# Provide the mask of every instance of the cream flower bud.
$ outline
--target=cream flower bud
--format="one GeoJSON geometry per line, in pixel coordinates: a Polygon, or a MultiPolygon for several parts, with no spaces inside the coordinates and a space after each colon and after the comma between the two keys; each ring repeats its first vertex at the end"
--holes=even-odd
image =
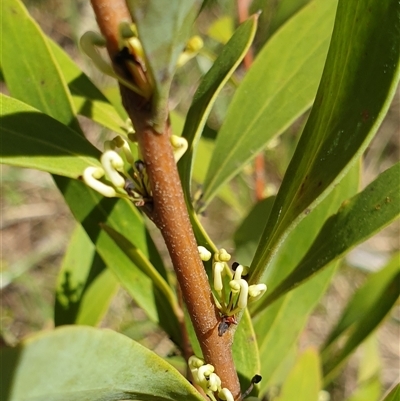
{"type": "Polygon", "coordinates": [[[117,170],[122,170],[124,165],[123,159],[116,152],[112,150],[106,150],[101,157],[101,162],[102,164],[108,179],[110,180],[115,187],[119,188],[123,188],[125,184],[125,179],[119,174],[117,170]]]}
{"type": "Polygon", "coordinates": [[[241,309],[245,309],[247,305],[248,297],[248,282],[243,279],[239,279],[241,280],[233,280],[229,283],[233,293],[237,293],[239,289],[240,291],[238,300],[237,304],[237,307],[241,309]]]}
{"type": "Polygon", "coordinates": [[[188,360],[188,365],[190,369],[197,369],[202,366],[204,365],[204,360],[203,360],[199,358],[194,355],[192,355],[188,360]]]}
{"type": "Polygon", "coordinates": [[[239,264],[236,268],[234,276],[234,280],[240,280],[243,274],[244,277],[245,276],[248,274],[249,268],[250,267],[244,266],[239,264]]]}
{"type": "Polygon", "coordinates": [[[214,372],[214,366],[209,364],[207,364],[198,368],[197,375],[198,383],[205,389],[207,389],[208,378],[210,375],[210,374],[214,372]]]}
{"type": "Polygon", "coordinates": [[[221,390],[221,380],[217,374],[213,373],[211,373],[209,377],[208,384],[208,388],[213,392],[215,392],[221,390]]]}
{"type": "Polygon", "coordinates": [[[116,136],[113,140],[113,141],[118,148],[122,148],[123,151],[125,156],[128,163],[132,165],[134,163],[134,159],[129,145],[127,141],[120,136],[116,136]]]}
{"type": "Polygon", "coordinates": [[[231,255],[223,248],[221,248],[215,256],[216,260],[222,262],[227,262],[231,259],[231,255]]]}
{"type": "Polygon", "coordinates": [[[141,64],[144,64],[143,60],[145,59],[144,51],[142,45],[140,41],[137,37],[133,36],[127,40],[127,42],[130,52],[135,55],[138,60],[141,64]]]}
{"type": "Polygon", "coordinates": [[[261,283],[262,284],[257,284],[249,286],[248,292],[251,299],[253,301],[260,298],[266,291],[267,290],[267,286],[265,284],[261,283]]]}
{"type": "Polygon", "coordinates": [[[223,282],[222,278],[225,266],[224,267],[224,263],[220,262],[215,262],[213,265],[213,269],[214,287],[215,291],[220,292],[222,291],[223,287],[223,282]]]}
{"type": "Polygon", "coordinates": [[[231,280],[229,284],[231,288],[231,292],[234,294],[236,294],[240,292],[241,287],[238,280],[231,280]]]}
{"type": "Polygon", "coordinates": [[[210,260],[212,255],[210,251],[208,251],[205,247],[201,246],[198,246],[198,249],[200,257],[202,261],[206,261],[210,260]]]}
{"type": "Polygon", "coordinates": [[[232,401],[234,401],[234,398],[232,394],[227,388],[224,388],[220,391],[219,391],[218,395],[221,400],[232,401]]]}
{"type": "Polygon", "coordinates": [[[104,170],[100,167],[87,167],[83,173],[83,180],[87,185],[106,197],[115,197],[117,194],[114,188],[105,184],[98,180],[104,175],[104,170]]]}
{"type": "Polygon", "coordinates": [[[196,56],[203,46],[203,41],[201,37],[196,35],[191,38],[190,39],[187,43],[185,50],[181,53],[177,61],[177,66],[178,68],[182,66],[188,62],[191,59],[196,56]]]}
{"type": "Polygon", "coordinates": [[[174,150],[174,156],[175,162],[178,162],[183,155],[186,151],[188,147],[188,143],[186,139],[182,137],[174,135],[173,134],[170,138],[171,145],[173,146],[174,150]]]}
{"type": "Polygon", "coordinates": [[[186,48],[189,51],[193,52],[197,52],[202,49],[204,44],[202,39],[200,36],[196,35],[192,37],[191,37],[187,43],[186,48]]]}

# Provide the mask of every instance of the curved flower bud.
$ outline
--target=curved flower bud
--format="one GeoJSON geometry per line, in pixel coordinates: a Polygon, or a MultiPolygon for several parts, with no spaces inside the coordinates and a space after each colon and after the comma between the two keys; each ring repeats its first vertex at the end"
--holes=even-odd
{"type": "Polygon", "coordinates": [[[245,309],[247,305],[248,297],[248,282],[243,279],[239,279],[241,280],[233,280],[229,283],[232,289],[233,294],[234,293],[238,293],[238,287],[240,291],[238,300],[237,305],[237,307],[241,309],[245,309]]]}
{"type": "Polygon", "coordinates": [[[265,284],[261,283],[259,284],[257,284],[249,286],[248,292],[249,294],[249,301],[253,301],[257,300],[266,292],[267,288],[267,287],[265,284]]]}
{"type": "Polygon", "coordinates": [[[221,389],[221,380],[217,374],[213,373],[211,373],[209,377],[208,384],[208,388],[213,392],[220,391],[221,389]]]}
{"type": "Polygon", "coordinates": [[[226,388],[222,388],[221,391],[219,391],[218,395],[221,400],[232,401],[234,401],[234,398],[231,392],[226,388]]]}
{"type": "Polygon", "coordinates": [[[182,66],[188,62],[191,59],[196,56],[203,46],[203,41],[200,36],[196,35],[191,38],[190,39],[187,44],[185,49],[180,55],[177,62],[177,66],[178,68],[182,66]]]}
{"type": "Polygon", "coordinates": [[[237,265],[234,276],[234,280],[240,280],[243,274],[244,277],[245,276],[248,274],[249,268],[249,267],[238,264],[240,265],[237,265]]]}
{"type": "Polygon", "coordinates": [[[109,63],[105,61],[98,51],[97,52],[96,46],[104,47],[106,44],[105,38],[98,33],[91,31],[89,31],[84,33],[80,39],[80,46],[86,55],[91,58],[93,62],[100,71],[107,75],[115,77],[115,72],[109,63]]]}
{"type": "Polygon", "coordinates": [[[223,248],[221,248],[215,255],[215,259],[220,262],[227,262],[231,259],[231,255],[223,248]]]}
{"type": "Polygon", "coordinates": [[[104,152],[100,159],[108,179],[110,180],[115,187],[119,188],[123,188],[125,184],[125,179],[119,174],[117,170],[121,171],[123,169],[124,163],[122,158],[116,152],[112,150],[107,150],[109,151],[104,152]]]}
{"type": "Polygon", "coordinates": [[[188,361],[188,365],[190,369],[197,369],[202,366],[203,366],[205,362],[201,359],[197,357],[194,355],[193,355],[189,357],[188,361]]]}
{"type": "Polygon", "coordinates": [[[125,156],[128,163],[132,165],[134,163],[134,159],[129,145],[127,141],[120,136],[118,134],[113,140],[114,143],[118,148],[122,148],[123,151],[125,156]]]}
{"type": "Polygon", "coordinates": [[[213,269],[214,287],[215,291],[219,292],[219,294],[222,290],[223,288],[223,282],[222,278],[225,266],[224,267],[224,263],[220,262],[215,262],[213,265],[213,269]]]}
{"type": "Polygon", "coordinates": [[[198,368],[197,375],[198,382],[202,387],[203,389],[207,390],[208,380],[209,376],[214,372],[214,366],[209,364],[205,364],[198,368]]]}
{"type": "Polygon", "coordinates": [[[198,35],[194,35],[194,36],[190,38],[188,42],[187,41],[186,49],[191,52],[196,52],[200,51],[203,47],[204,44],[202,38],[198,35]]]}
{"type": "Polygon", "coordinates": [[[104,170],[100,167],[87,167],[83,173],[83,180],[87,185],[106,197],[113,197],[117,196],[115,189],[105,184],[98,180],[104,175],[104,170]]]}
{"type": "Polygon", "coordinates": [[[198,249],[200,257],[202,261],[206,261],[210,260],[212,255],[210,251],[208,251],[205,247],[201,246],[198,246],[198,249]]]}
{"type": "Polygon", "coordinates": [[[241,288],[238,280],[231,280],[229,284],[231,288],[231,292],[234,294],[235,294],[239,293],[241,288]]]}
{"type": "Polygon", "coordinates": [[[188,147],[188,143],[186,139],[182,137],[174,135],[171,135],[170,140],[172,147],[173,145],[174,151],[174,156],[175,162],[178,162],[183,155],[186,151],[188,147]]]}

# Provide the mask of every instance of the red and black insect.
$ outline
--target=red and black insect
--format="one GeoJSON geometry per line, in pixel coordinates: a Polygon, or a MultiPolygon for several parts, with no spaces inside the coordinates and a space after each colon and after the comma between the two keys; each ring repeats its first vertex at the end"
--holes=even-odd
{"type": "Polygon", "coordinates": [[[238,323],[234,315],[229,316],[225,315],[221,315],[221,320],[218,326],[218,334],[221,338],[223,336],[232,324],[233,324],[237,325],[238,323]]]}

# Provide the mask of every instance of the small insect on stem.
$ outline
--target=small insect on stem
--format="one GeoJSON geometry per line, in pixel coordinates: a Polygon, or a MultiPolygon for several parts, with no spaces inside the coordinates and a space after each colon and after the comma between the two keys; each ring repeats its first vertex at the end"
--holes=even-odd
{"type": "Polygon", "coordinates": [[[234,315],[230,316],[222,315],[221,318],[221,320],[218,326],[218,334],[221,338],[223,336],[232,324],[233,324],[237,325],[238,323],[234,315]]]}

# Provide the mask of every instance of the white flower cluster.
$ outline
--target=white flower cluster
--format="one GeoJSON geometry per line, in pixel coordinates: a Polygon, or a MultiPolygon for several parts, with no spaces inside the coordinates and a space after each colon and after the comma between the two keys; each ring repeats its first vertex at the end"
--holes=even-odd
{"type": "MultiPolygon", "coordinates": [[[[219,335],[222,336],[232,323],[237,324],[234,315],[243,310],[247,307],[248,302],[252,302],[257,300],[264,294],[267,289],[266,284],[255,284],[249,286],[246,280],[241,277],[248,275],[249,268],[234,262],[232,265],[234,272],[233,278],[227,263],[231,259],[231,255],[224,249],[220,249],[213,257],[213,285],[216,295],[214,295],[217,307],[219,309],[223,319],[219,327],[219,335]],[[231,316],[231,319],[226,319],[231,316]]],[[[202,260],[206,261],[210,260],[212,255],[206,248],[199,246],[199,253],[202,260]]]]}
{"type": "MultiPolygon", "coordinates": [[[[87,167],[82,176],[84,182],[89,186],[106,197],[119,197],[129,199],[137,206],[141,206],[152,201],[150,186],[144,163],[140,160],[135,161],[129,143],[120,136],[116,136],[113,140],[104,142],[104,152],[100,159],[102,167],[87,167]],[[126,162],[116,150],[121,149],[126,162]],[[127,173],[126,166],[132,170],[127,173]],[[109,183],[104,183],[103,176],[109,183]]],[[[188,143],[186,139],[172,135],[170,140],[173,150],[174,156],[176,163],[182,157],[188,147],[188,143]]],[[[134,139],[135,135],[132,132],[128,134],[129,139],[134,139]]],[[[138,146],[131,141],[132,146],[138,146]]]]}
{"type": "Polygon", "coordinates": [[[207,396],[213,401],[217,401],[214,394],[216,393],[220,400],[234,401],[232,393],[226,388],[222,388],[221,384],[221,380],[218,375],[214,371],[214,366],[209,364],[205,364],[204,360],[201,359],[195,356],[191,356],[188,361],[189,368],[192,374],[194,382],[202,388],[207,396]]]}
{"type": "Polygon", "coordinates": [[[120,136],[116,136],[112,141],[106,141],[104,145],[105,150],[100,159],[102,167],[88,167],[84,170],[83,177],[83,181],[89,186],[106,197],[119,197],[128,199],[138,206],[142,206],[147,202],[151,202],[151,193],[147,175],[145,169],[144,163],[139,160],[135,161],[128,142],[120,136]],[[121,148],[127,164],[124,161],[120,154],[116,152],[117,148],[121,148]],[[128,173],[124,167],[127,165],[133,169],[128,173]],[[104,176],[107,183],[101,180],[104,176]]]}

